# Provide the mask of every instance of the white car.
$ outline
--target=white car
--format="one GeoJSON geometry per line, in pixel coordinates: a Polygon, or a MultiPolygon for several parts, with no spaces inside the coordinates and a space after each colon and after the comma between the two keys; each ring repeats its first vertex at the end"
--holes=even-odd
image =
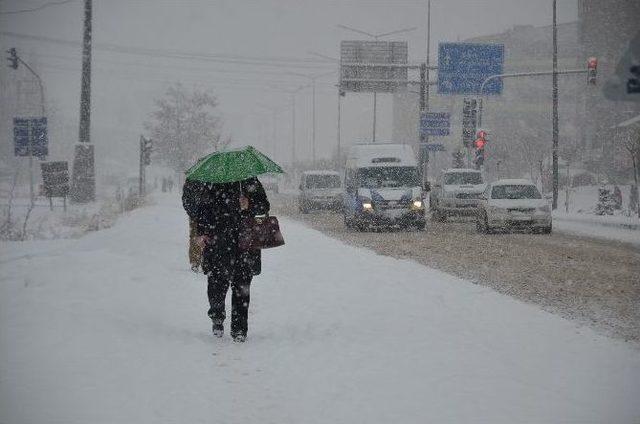
{"type": "Polygon", "coordinates": [[[299,188],[300,191],[298,201],[300,213],[305,214],[314,209],[328,209],[337,210],[340,208],[342,199],[342,183],[340,174],[338,172],[329,170],[317,170],[315,171],[307,171],[302,173],[299,188]]]}
{"type": "Polygon", "coordinates": [[[277,176],[268,174],[260,177],[260,181],[265,191],[269,191],[274,193],[277,194],[279,193],[279,179],[277,176]]]}
{"type": "Polygon", "coordinates": [[[551,208],[547,201],[540,193],[535,185],[531,181],[523,179],[503,179],[488,185],[479,204],[476,225],[478,232],[489,233],[496,229],[527,229],[547,234],[552,232],[552,225],[551,208]]]}
{"type": "Polygon", "coordinates": [[[486,187],[481,172],[474,169],[447,169],[440,174],[437,179],[430,195],[430,208],[433,219],[437,221],[444,221],[449,216],[477,215],[477,206],[486,187]]]}

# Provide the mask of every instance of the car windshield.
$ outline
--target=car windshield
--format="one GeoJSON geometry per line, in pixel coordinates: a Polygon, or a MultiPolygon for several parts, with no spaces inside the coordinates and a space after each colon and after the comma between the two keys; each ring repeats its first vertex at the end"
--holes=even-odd
{"type": "Polygon", "coordinates": [[[478,172],[455,172],[451,173],[444,174],[444,185],[459,185],[470,184],[475,185],[482,184],[483,182],[481,174],[478,172]]]}
{"type": "Polygon", "coordinates": [[[371,168],[361,168],[359,171],[359,177],[363,187],[372,188],[419,186],[417,170],[415,167],[373,167],[371,168]]]}
{"type": "Polygon", "coordinates": [[[341,181],[339,175],[308,175],[305,179],[306,184],[306,188],[311,189],[316,189],[339,188],[341,185],[341,181]]]}
{"type": "Polygon", "coordinates": [[[541,199],[542,197],[536,186],[532,185],[500,185],[492,187],[492,199],[541,199]]]}

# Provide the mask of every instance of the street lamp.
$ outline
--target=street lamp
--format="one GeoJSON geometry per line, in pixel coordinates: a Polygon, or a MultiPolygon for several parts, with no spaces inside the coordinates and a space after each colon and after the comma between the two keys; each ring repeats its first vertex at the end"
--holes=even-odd
{"type": "MultiPolygon", "coordinates": [[[[341,98],[345,96],[346,93],[339,86],[338,89],[337,114],[337,157],[339,161],[341,157],[341,98]]],[[[339,64],[340,60],[336,58],[313,51],[307,51],[308,54],[322,58],[335,63],[339,64]]]]}
{"type": "Polygon", "coordinates": [[[316,160],[316,95],[315,97],[316,89],[316,80],[319,78],[330,75],[335,73],[335,71],[330,72],[314,75],[310,75],[294,72],[287,72],[287,74],[293,75],[301,77],[306,78],[311,81],[312,91],[312,161],[315,166],[316,160]]]}
{"type": "Polygon", "coordinates": [[[268,149],[273,158],[277,158],[277,115],[281,112],[285,111],[289,107],[285,105],[277,107],[268,106],[263,104],[257,104],[257,106],[265,111],[271,112],[272,122],[272,130],[271,145],[269,149],[268,149]]]}
{"type": "MultiPolygon", "coordinates": [[[[340,24],[338,24],[337,27],[370,37],[377,41],[381,38],[396,34],[409,32],[413,31],[417,29],[417,27],[411,27],[392,31],[383,33],[378,33],[376,34],[372,33],[348,26],[340,24]]],[[[376,138],[376,124],[377,102],[377,93],[378,92],[374,91],[373,101],[374,99],[373,108],[373,122],[372,141],[375,142],[376,138]]]]}
{"type": "Polygon", "coordinates": [[[295,95],[301,90],[307,87],[309,85],[302,85],[294,89],[287,89],[280,87],[271,85],[270,88],[290,95],[291,108],[292,114],[292,119],[291,146],[291,164],[295,174],[296,152],[296,143],[295,139],[296,135],[296,128],[295,105],[295,95]]]}

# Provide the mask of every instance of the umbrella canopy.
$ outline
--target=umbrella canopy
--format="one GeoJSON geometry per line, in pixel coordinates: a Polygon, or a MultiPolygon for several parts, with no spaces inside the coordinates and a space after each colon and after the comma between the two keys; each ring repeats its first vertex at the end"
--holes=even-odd
{"type": "Polygon", "coordinates": [[[186,178],[189,180],[210,183],[225,183],[236,182],[260,175],[270,173],[284,173],[282,168],[265,155],[260,152],[251,145],[243,149],[219,152],[213,153],[201,159],[187,171],[186,178]]]}

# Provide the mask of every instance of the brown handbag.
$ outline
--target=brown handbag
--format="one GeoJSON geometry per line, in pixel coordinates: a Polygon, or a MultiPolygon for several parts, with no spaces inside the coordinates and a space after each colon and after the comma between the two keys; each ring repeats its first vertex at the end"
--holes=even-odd
{"type": "Polygon", "coordinates": [[[253,217],[244,219],[242,225],[239,238],[239,250],[257,250],[278,247],[285,244],[283,236],[280,230],[278,219],[274,216],[267,215],[263,217],[253,217]]]}

